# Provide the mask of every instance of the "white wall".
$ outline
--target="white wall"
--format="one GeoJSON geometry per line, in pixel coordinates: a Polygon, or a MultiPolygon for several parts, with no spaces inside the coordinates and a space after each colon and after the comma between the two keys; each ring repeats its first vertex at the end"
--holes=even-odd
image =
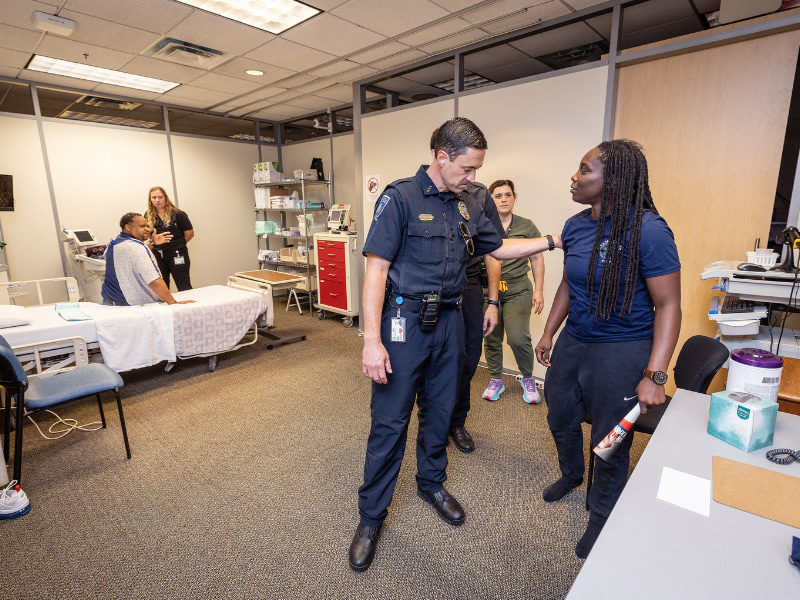
{"type": "MultiPolygon", "coordinates": [[[[486,135],[489,146],[483,166],[477,178],[487,185],[498,179],[514,180],[518,198],[515,213],[533,220],[543,234],[560,232],[565,221],[582,208],[573,203],[569,194],[570,180],[584,154],[602,140],[607,74],[607,66],[594,68],[467,96],[460,99],[459,115],[472,119],[486,135]]],[[[563,273],[563,253],[559,250],[545,254],[545,309],[541,315],[531,316],[531,334],[534,346],[541,336],[554,295],[563,273]]],[[[517,367],[510,348],[504,345],[504,367],[516,371],[517,367]]],[[[545,369],[534,361],[534,374],[543,378],[545,369]]]]}
{"type": "Polygon", "coordinates": [[[39,136],[37,122],[31,119],[0,117],[0,173],[13,176],[13,189],[16,209],[12,212],[0,212],[0,217],[9,265],[11,280],[29,280],[64,276],[58,243],[57,226],[53,217],[49,190],[39,136]]]}
{"type": "MultiPolygon", "coordinates": [[[[258,269],[258,249],[255,231],[254,194],[252,184],[252,164],[259,161],[256,145],[227,141],[178,136],[171,136],[179,205],[190,217],[196,236],[189,244],[192,283],[194,287],[225,284],[227,276],[239,271],[258,269]]],[[[273,148],[262,148],[262,161],[277,161],[277,150],[273,148]]]]}

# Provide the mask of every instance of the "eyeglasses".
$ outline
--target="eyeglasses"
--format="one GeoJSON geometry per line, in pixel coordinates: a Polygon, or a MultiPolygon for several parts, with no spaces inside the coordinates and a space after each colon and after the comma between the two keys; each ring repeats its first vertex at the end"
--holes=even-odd
{"type": "Polygon", "coordinates": [[[462,236],[466,244],[469,255],[472,256],[474,253],[474,243],[471,235],[465,223],[463,222],[459,222],[459,225],[462,236]]]}

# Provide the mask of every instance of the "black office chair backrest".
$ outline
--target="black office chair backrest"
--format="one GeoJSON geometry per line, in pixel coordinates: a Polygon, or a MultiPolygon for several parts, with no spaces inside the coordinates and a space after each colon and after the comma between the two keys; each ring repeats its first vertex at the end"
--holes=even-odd
{"type": "Polygon", "coordinates": [[[712,338],[700,335],[696,335],[688,339],[684,344],[678,356],[674,369],[674,378],[676,387],[705,394],[715,375],[729,357],[729,351],[722,343],[712,338]]]}
{"type": "Polygon", "coordinates": [[[24,369],[8,343],[1,335],[0,337],[0,383],[8,385],[15,385],[19,384],[23,385],[23,389],[27,389],[28,380],[24,369]]]}

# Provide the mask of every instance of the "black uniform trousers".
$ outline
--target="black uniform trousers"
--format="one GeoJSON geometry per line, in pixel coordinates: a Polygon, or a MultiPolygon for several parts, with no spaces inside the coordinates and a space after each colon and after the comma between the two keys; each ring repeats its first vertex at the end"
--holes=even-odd
{"type": "Polygon", "coordinates": [[[459,380],[459,386],[456,404],[451,422],[451,428],[464,427],[470,407],[471,381],[476,371],[482,353],[483,343],[484,296],[480,276],[468,277],[467,286],[462,296],[463,301],[462,308],[465,330],[465,353],[464,362],[459,380]]]}
{"type": "MultiPolygon", "coordinates": [[[[652,346],[652,339],[620,342],[596,343],[582,342],[563,330],[555,345],[545,379],[544,394],[548,409],[547,421],[557,448],[560,470],[565,478],[577,483],[582,479],[585,469],[583,437],[581,426],[588,411],[592,418],[591,448],[595,447],[633,407],[637,399],[625,400],[634,397],[643,372],[648,363],[652,346]]],[[[608,461],[598,458],[595,462],[595,473],[588,500],[591,520],[603,525],[623,490],[628,477],[630,448],[634,434],[631,430],[608,461]]]]}
{"type": "Polygon", "coordinates": [[[170,250],[155,250],[154,254],[160,271],[168,289],[170,285],[170,276],[174,277],[176,286],[178,291],[183,291],[192,289],[190,278],[190,260],[187,247],[170,250]],[[183,258],[183,264],[175,264],[175,258],[183,258]]]}
{"type": "Polygon", "coordinates": [[[419,489],[431,493],[441,490],[446,479],[447,456],[446,446],[457,389],[457,380],[463,364],[464,322],[461,309],[441,310],[435,330],[431,334],[419,331],[419,314],[401,309],[400,316],[406,318],[406,343],[391,342],[391,319],[397,316],[398,309],[386,304],[381,317],[381,338],[390,358],[393,373],[387,373],[387,384],[372,383],[371,414],[372,423],[368,441],[364,471],[364,483],[359,489],[359,512],[362,523],[379,527],[387,516],[405,450],[408,428],[418,389],[424,390],[419,397],[416,482],[419,489]]]}

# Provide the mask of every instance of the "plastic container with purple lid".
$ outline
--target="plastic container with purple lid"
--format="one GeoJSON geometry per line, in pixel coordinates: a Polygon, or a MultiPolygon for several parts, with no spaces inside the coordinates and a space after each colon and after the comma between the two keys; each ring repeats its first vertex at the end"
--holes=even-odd
{"type": "Polygon", "coordinates": [[[755,348],[741,348],[731,351],[726,390],[746,392],[759,396],[763,400],[777,402],[778,389],[784,361],[780,356],[766,350],[755,348]]]}

